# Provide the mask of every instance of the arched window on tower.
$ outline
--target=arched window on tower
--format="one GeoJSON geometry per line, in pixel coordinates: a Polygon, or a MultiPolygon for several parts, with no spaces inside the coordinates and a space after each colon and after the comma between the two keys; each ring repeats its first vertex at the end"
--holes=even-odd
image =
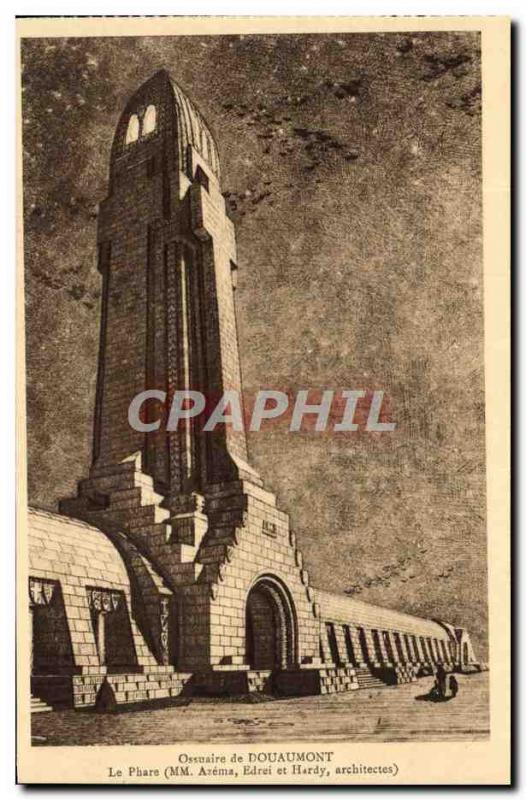
{"type": "Polygon", "coordinates": [[[139,119],[136,114],[132,114],[129,120],[126,133],[125,143],[128,144],[132,143],[138,140],[139,134],[139,119]]]}
{"type": "Polygon", "coordinates": [[[156,107],[153,105],[149,105],[146,110],[143,120],[142,131],[143,135],[149,134],[155,131],[156,127],[156,107]]]}

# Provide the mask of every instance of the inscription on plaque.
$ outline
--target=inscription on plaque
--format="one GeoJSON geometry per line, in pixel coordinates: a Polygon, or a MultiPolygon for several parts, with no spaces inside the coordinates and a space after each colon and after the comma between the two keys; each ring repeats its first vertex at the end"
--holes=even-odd
{"type": "Polygon", "coordinates": [[[274,538],[276,538],[277,534],[277,528],[276,524],[267,520],[263,520],[262,525],[262,529],[265,534],[274,538]]]}

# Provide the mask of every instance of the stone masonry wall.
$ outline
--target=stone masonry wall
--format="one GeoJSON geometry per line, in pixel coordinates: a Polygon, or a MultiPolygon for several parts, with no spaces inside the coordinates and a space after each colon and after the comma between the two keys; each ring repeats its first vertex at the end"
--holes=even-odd
{"type": "Polygon", "coordinates": [[[288,591],[294,611],[296,634],[295,664],[319,664],[319,643],[320,629],[307,572],[303,567],[301,552],[297,548],[294,534],[290,530],[288,516],[276,508],[274,496],[259,487],[243,481],[242,491],[219,487],[215,493],[207,496],[207,507],[212,518],[210,530],[204,540],[198,558],[207,560],[205,577],[211,581],[210,636],[210,664],[215,665],[225,664],[246,665],[245,638],[245,618],[247,597],[250,590],[262,576],[271,575],[288,591]],[[228,524],[230,519],[236,519],[240,514],[243,518],[238,526],[228,524]]]}
{"type": "MultiPolygon", "coordinates": [[[[147,629],[139,627],[134,609],[133,592],[129,574],[118,551],[104,533],[83,522],[47,512],[28,510],[29,571],[30,581],[54,586],[54,598],[60,598],[61,616],[59,621],[60,647],[52,647],[50,642],[44,642],[45,662],[34,663],[32,673],[32,691],[54,705],[90,706],[94,704],[102,682],[107,680],[113,688],[117,702],[123,703],[177,696],[183,690],[192,675],[175,672],[174,666],[160,663],[146,641],[147,629]],[[130,661],[124,674],[112,675],[112,669],[101,662],[96,639],[96,629],[89,603],[89,592],[92,588],[113,591],[125,600],[125,619],[131,638],[123,653],[130,661]]],[[[156,581],[155,593],[170,597],[170,593],[156,581]]],[[[45,614],[47,607],[38,605],[38,598],[32,613],[45,614]]],[[[38,622],[35,637],[46,636],[47,625],[38,630],[38,622]]],[[[142,571],[136,563],[137,577],[142,571]]],[[[54,622],[53,614],[48,623],[54,622]]]]}

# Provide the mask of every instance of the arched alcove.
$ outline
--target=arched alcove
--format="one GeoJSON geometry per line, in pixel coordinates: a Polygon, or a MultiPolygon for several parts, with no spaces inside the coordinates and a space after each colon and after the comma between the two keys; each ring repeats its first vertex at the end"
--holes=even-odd
{"type": "Polygon", "coordinates": [[[296,616],[292,600],[285,586],[274,576],[263,576],[254,583],[247,596],[246,607],[246,661],[252,669],[265,670],[285,669],[292,666],[296,661],[296,616]]]}
{"type": "Polygon", "coordinates": [[[50,581],[31,578],[30,582],[32,639],[31,640],[31,675],[60,674],[71,671],[74,665],[73,653],[68,619],[66,613],[61,587],[58,581],[50,581]]]}

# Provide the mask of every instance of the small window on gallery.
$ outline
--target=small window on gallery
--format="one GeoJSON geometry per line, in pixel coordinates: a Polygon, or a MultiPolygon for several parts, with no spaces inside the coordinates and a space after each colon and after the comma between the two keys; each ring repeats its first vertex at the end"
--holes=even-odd
{"type": "Polygon", "coordinates": [[[143,120],[142,131],[143,135],[149,134],[155,131],[156,127],[156,109],[154,105],[149,105],[146,110],[143,120]]]}
{"type": "Polygon", "coordinates": [[[139,134],[139,120],[137,114],[132,114],[129,120],[126,133],[125,143],[128,144],[132,143],[138,140],[139,134]]]}
{"type": "Polygon", "coordinates": [[[198,164],[196,171],[195,176],[196,181],[202,185],[208,193],[209,190],[209,179],[207,175],[202,168],[198,164]]]}

